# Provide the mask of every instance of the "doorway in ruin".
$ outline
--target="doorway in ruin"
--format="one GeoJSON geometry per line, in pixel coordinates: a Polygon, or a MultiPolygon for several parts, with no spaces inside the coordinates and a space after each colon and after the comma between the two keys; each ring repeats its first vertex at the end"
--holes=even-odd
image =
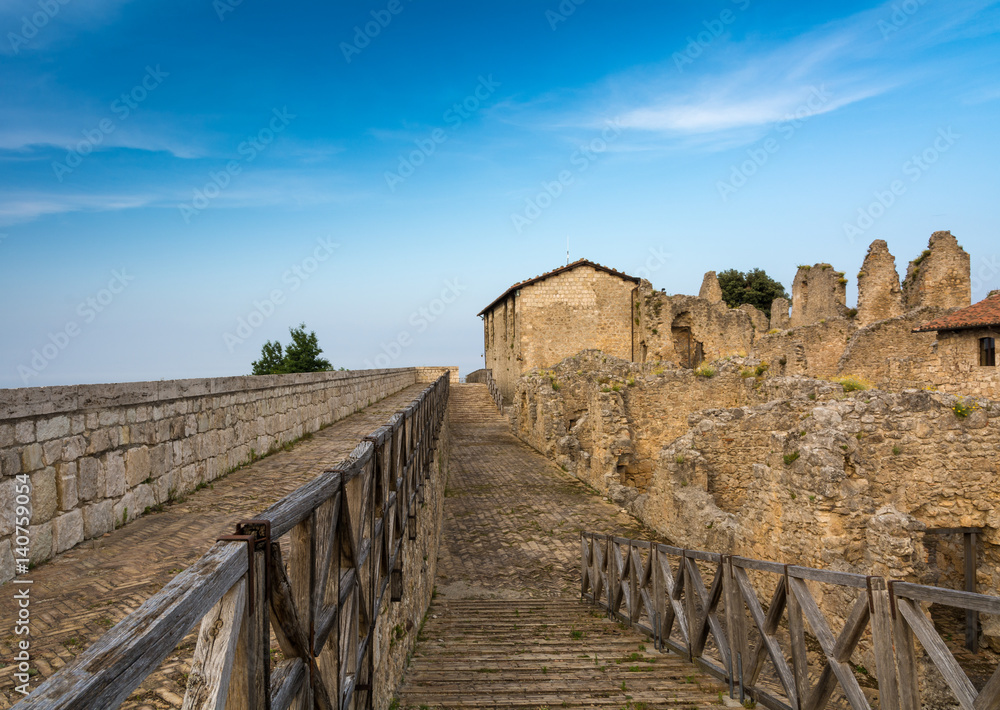
{"type": "Polygon", "coordinates": [[[684,312],[677,315],[672,322],[671,331],[675,354],[677,358],[678,365],[692,369],[698,366],[704,359],[704,353],[703,344],[695,339],[692,332],[690,312],[684,312]]]}

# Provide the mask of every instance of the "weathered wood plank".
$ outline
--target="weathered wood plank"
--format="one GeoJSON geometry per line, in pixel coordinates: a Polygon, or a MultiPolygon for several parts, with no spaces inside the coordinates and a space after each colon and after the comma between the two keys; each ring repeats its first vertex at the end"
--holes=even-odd
{"type": "Polygon", "coordinates": [[[975,710],[977,691],[953,656],[927,616],[909,599],[897,598],[897,608],[919,640],[936,667],[962,706],[964,710],[975,710]]]}
{"type": "Polygon", "coordinates": [[[910,599],[977,611],[984,613],[1000,615],[1000,597],[991,596],[975,593],[903,582],[893,582],[894,593],[896,597],[904,597],[910,599]]]}
{"type": "Polygon", "coordinates": [[[42,708],[116,708],[170,653],[198,620],[247,572],[248,558],[245,543],[221,542],[215,544],[201,559],[180,574],[66,666],[40,686],[19,704],[19,710],[42,708]]]}
{"type": "Polygon", "coordinates": [[[203,617],[200,628],[182,707],[183,710],[221,710],[225,709],[236,645],[244,618],[247,598],[247,583],[244,577],[203,617]]]}
{"type": "Polygon", "coordinates": [[[325,471],[319,476],[271,506],[256,518],[271,521],[271,533],[273,540],[281,537],[312,514],[318,505],[336,493],[340,488],[340,473],[335,471],[325,471]]]}
{"type": "Polygon", "coordinates": [[[893,649],[893,622],[888,591],[886,581],[880,577],[871,577],[870,584],[872,605],[871,614],[871,624],[876,666],[876,675],[879,687],[879,702],[881,710],[898,710],[900,705],[896,665],[893,649]]]}
{"type": "Polygon", "coordinates": [[[305,665],[301,658],[291,658],[284,661],[275,668],[271,675],[271,684],[270,710],[288,710],[291,706],[297,695],[304,684],[306,676],[305,665]]]}

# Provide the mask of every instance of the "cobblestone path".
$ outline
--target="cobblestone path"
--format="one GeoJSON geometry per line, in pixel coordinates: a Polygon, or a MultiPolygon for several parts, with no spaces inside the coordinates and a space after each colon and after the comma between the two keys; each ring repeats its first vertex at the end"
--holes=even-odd
{"type": "MultiPolygon", "coordinates": [[[[82,544],[32,571],[32,661],[41,674],[30,683],[32,688],[61,667],[208,550],[219,535],[232,533],[235,523],[261,511],[345,457],[367,435],[417,396],[427,385],[417,383],[333,424],[287,451],[281,451],[214,482],[211,486],[187,495],[185,501],[168,506],[163,512],[147,514],[121,529],[82,544]]],[[[135,708],[181,707],[188,665],[195,637],[193,632],[122,707],[135,708]]],[[[13,690],[14,655],[12,625],[8,625],[0,634],[0,708],[7,708],[22,697],[13,690]]],[[[17,617],[11,585],[0,586],[0,619],[10,620],[17,617]]]]}
{"type": "Polygon", "coordinates": [[[511,435],[506,420],[497,413],[484,385],[452,385],[449,411],[452,445],[442,544],[439,556],[437,590],[399,695],[402,708],[620,708],[624,710],[718,706],[724,687],[678,657],[656,652],[644,637],[618,625],[579,600],[580,531],[587,530],[650,539],[650,531],[511,435]]]}

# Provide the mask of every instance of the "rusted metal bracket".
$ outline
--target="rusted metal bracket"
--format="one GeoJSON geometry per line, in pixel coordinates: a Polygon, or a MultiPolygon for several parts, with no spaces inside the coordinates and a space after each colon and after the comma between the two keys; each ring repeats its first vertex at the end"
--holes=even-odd
{"type": "Polygon", "coordinates": [[[267,577],[271,562],[271,552],[270,548],[271,536],[271,524],[270,520],[252,519],[238,522],[236,526],[236,534],[220,536],[216,541],[231,541],[247,543],[248,557],[248,589],[249,610],[251,614],[255,609],[255,552],[259,544],[263,544],[266,558],[265,571],[265,603],[269,600],[270,586],[267,582],[267,577]]]}

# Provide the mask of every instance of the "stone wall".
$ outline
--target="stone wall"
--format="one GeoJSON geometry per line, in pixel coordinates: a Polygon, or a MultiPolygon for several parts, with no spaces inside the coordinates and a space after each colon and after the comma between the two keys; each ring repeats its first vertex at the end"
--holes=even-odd
{"type": "Polygon", "coordinates": [[[701,362],[735,354],[746,355],[754,341],[755,333],[754,318],[745,310],[733,309],[723,302],[683,295],[669,296],[653,289],[648,281],[642,281],[636,295],[636,301],[635,358],[636,362],[665,361],[686,367],[694,367],[701,362]]]}
{"type": "Polygon", "coordinates": [[[844,317],[846,313],[846,287],[847,281],[844,277],[844,273],[834,270],[830,264],[820,263],[813,266],[799,266],[792,287],[792,308],[790,318],[791,327],[813,324],[825,320],[844,317]]]}
{"type": "Polygon", "coordinates": [[[768,362],[775,373],[807,375],[823,378],[831,378],[840,374],[839,362],[855,329],[853,322],[843,318],[837,318],[777,332],[769,332],[755,341],[750,352],[752,356],[768,362]]]}
{"type": "Polygon", "coordinates": [[[381,608],[373,637],[375,665],[373,703],[374,708],[389,708],[394,694],[402,679],[409,655],[413,650],[433,595],[443,520],[444,494],[448,482],[451,439],[448,415],[442,422],[437,448],[430,463],[432,475],[425,482],[423,502],[418,513],[415,540],[406,540],[403,544],[403,594],[400,602],[391,602],[387,593],[381,608]]]}
{"type": "Polygon", "coordinates": [[[905,280],[902,285],[903,306],[907,310],[923,307],[931,307],[944,309],[965,307],[971,304],[970,256],[961,247],[954,236],[947,230],[932,233],[927,249],[916,259],[909,263],[905,280]]]}
{"type": "Polygon", "coordinates": [[[488,380],[487,375],[487,369],[480,369],[469,373],[465,376],[464,381],[466,383],[473,383],[486,384],[488,380]]]}
{"type": "Polygon", "coordinates": [[[632,281],[585,264],[553,274],[517,290],[484,314],[486,368],[490,370],[506,402],[512,397],[520,374],[536,367],[550,367],[567,357],[585,349],[596,348],[616,357],[632,359],[633,325],[637,317],[633,315],[633,292],[637,285],[632,281]]]}
{"type": "Polygon", "coordinates": [[[398,369],[224,378],[0,390],[0,583],[13,578],[14,476],[26,473],[32,486],[31,561],[38,563],[87,539],[97,537],[142,515],[145,510],[180,495],[286,443],[340,419],[416,382],[431,382],[446,369],[457,379],[457,368],[402,368],[398,369]]]}
{"type": "Polygon", "coordinates": [[[901,289],[898,274],[895,267],[895,259],[889,251],[885,240],[876,240],[871,244],[858,276],[858,299],[856,323],[861,327],[883,320],[900,316],[903,312],[901,289]]]}
{"type": "MultiPolygon", "coordinates": [[[[716,375],[701,378],[689,370],[616,362],[597,353],[586,353],[524,380],[510,417],[520,437],[677,544],[797,564],[960,587],[960,548],[937,540],[933,551],[924,547],[925,527],[981,527],[984,531],[979,568],[979,588],[986,592],[1000,587],[1000,402],[964,400],[945,393],[912,390],[898,394],[871,390],[848,393],[837,383],[799,376],[776,376],[756,360],[740,359],[714,363],[716,375]]],[[[986,632],[1000,645],[1000,621],[986,620],[986,632]]]]}

